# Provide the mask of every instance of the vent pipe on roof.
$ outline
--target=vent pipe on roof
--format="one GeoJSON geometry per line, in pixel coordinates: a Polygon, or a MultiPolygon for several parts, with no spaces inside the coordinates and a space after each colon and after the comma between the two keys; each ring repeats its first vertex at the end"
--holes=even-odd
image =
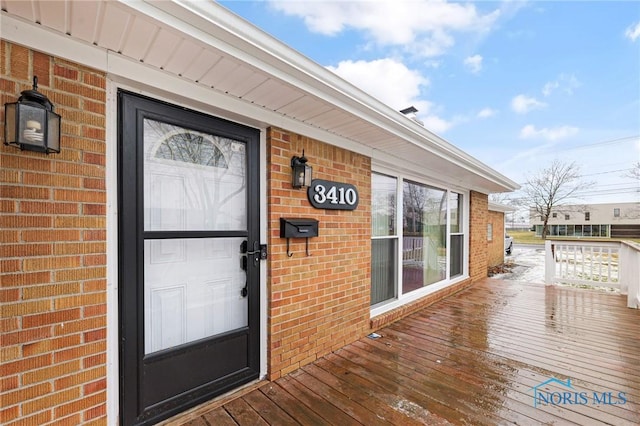
{"type": "Polygon", "coordinates": [[[414,121],[424,127],[424,123],[418,119],[416,114],[418,111],[413,105],[409,107],[399,111],[410,119],[414,121]]]}

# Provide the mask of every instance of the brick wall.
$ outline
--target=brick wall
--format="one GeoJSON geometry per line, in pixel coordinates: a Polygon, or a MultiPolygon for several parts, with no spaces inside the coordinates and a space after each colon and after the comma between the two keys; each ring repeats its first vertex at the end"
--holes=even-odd
{"type": "Polygon", "coordinates": [[[488,267],[499,265],[504,262],[504,213],[500,212],[488,211],[488,223],[492,225],[493,234],[491,242],[489,240],[487,246],[488,262],[488,267]]]}
{"type": "Polygon", "coordinates": [[[22,90],[31,89],[33,74],[38,76],[38,89],[52,101],[62,118],[61,153],[48,155],[19,150],[4,145],[4,107],[0,115],[0,243],[0,303],[1,356],[0,417],[4,425],[57,423],[66,424],[105,424],[106,390],[106,239],[105,146],[105,76],[101,73],[0,40],[0,104],[16,101],[22,90]]]}
{"type": "Polygon", "coordinates": [[[370,207],[371,167],[370,158],[272,127],[268,132],[268,164],[269,244],[270,248],[268,290],[269,297],[268,316],[269,340],[268,344],[269,378],[275,379],[363,336],[369,331],[371,223],[370,207]],[[306,189],[291,189],[291,156],[301,155],[303,148],[313,170],[313,178],[349,183],[357,186],[360,201],[356,211],[321,210],[311,207],[306,195],[306,189]],[[310,257],[305,256],[305,239],[292,239],[290,249],[295,254],[289,258],[286,253],[286,240],[279,237],[281,217],[294,218],[314,218],[319,220],[319,236],[309,240],[310,257]]]}
{"type": "Polygon", "coordinates": [[[475,282],[483,278],[487,277],[487,265],[488,267],[487,247],[488,199],[488,195],[472,191],[470,192],[470,233],[469,237],[470,243],[469,270],[469,274],[473,282],[475,282]]]}

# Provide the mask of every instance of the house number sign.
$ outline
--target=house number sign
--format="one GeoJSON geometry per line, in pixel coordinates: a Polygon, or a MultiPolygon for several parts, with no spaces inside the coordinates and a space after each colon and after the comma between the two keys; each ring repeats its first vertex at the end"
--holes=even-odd
{"type": "Polygon", "coordinates": [[[314,179],[307,191],[308,198],[312,206],[318,209],[347,210],[355,210],[359,202],[359,196],[356,187],[350,184],[314,179]]]}

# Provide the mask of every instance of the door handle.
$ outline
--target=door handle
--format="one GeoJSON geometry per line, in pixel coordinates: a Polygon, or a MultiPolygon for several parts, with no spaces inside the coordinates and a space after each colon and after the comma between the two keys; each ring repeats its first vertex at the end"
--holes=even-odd
{"type": "Polygon", "coordinates": [[[241,253],[246,255],[242,257],[242,266],[243,270],[247,271],[248,256],[252,256],[254,266],[257,265],[260,260],[266,260],[268,257],[268,249],[266,244],[261,244],[256,241],[253,244],[253,250],[249,251],[248,248],[248,241],[244,240],[241,244],[241,253]]]}

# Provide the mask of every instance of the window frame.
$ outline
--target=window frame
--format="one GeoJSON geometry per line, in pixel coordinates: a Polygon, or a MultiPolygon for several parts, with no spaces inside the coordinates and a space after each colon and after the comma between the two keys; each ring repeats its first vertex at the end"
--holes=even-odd
{"type": "Polygon", "coordinates": [[[372,239],[391,238],[397,238],[396,265],[396,286],[395,297],[370,306],[370,312],[372,317],[379,315],[452,285],[469,277],[469,241],[470,191],[444,182],[434,181],[418,175],[400,172],[383,166],[373,165],[372,174],[385,175],[396,179],[397,188],[396,197],[396,236],[382,236],[374,237],[372,232],[372,239]],[[402,288],[403,269],[402,264],[403,234],[403,186],[406,181],[417,183],[441,190],[446,191],[447,204],[446,219],[446,268],[445,279],[418,289],[403,293],[402,288]],[[451,261],[452,235],[462,235],[462,273],[451,277],[452,266],[451,261]],[[451,232],[451,197],[453,193],[459,194],[462,200],[458,214],[462,216],[459,232],[451,232]]]}

